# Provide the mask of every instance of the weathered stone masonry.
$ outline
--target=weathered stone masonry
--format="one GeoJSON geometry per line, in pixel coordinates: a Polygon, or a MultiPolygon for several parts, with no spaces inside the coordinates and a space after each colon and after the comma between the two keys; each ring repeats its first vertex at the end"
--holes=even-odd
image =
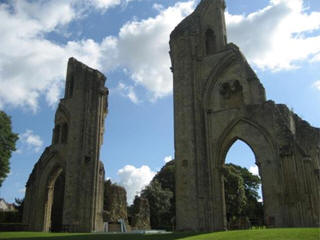
{"type": "Polygon", "coordinates": [[[202,0],[196,10],[175,28],[170,37],[170,50],[174,83],[174,117],[176,173],[176,211],[177,230],[213,231],[227,229],[222,169],[228,149],[238,138],[247,143],[253,150],[262,180],[262,192],[264,201],[265,223],[270,227],[306,227],[319,226],[320,194],[319,176],[320,170],[320,130],[311,126],[296,115],[285,106],[266,100],[264,88],[236,45],[227,42],[224,14],[225,4],[224,0],[202,0]]]}
{"type": "Polygon", "coordinates": [[[26,186],[26,193],[23,218],[23,222],[28,225],[29,230],[38,231],[60,231],[83,232],[99,231],[103,229],[103,222],[102,218],[103,206],[104,167],[101,161],[99,161],[100,149],[103,140],[104,124],[108,106],[108,89],[104,87],[106,78],[98,71],[90,68],[74,59],[69,58],[66,81],[65,96],[60,101],[55,117],[55,126],[53,131],[52,144],[47,147],[34,167],[26,186]]]}

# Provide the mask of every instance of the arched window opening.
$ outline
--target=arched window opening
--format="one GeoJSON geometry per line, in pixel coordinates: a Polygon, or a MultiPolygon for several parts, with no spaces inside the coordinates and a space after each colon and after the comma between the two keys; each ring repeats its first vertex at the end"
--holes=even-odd
{"type": "Polygon", "coordinates": [[[60,125],[56,125],[54,129],[53,138],[53,144],[55,144],[59,143],[60,135],[60,125]]]}
{"type": "Polygon", "coordinates": [[[206,32],[206,55],[210,55],[216,52],[216,37],[214,31],[212,29],[208,29],[206,32]]]}
{"type": "Polygon", "coordinates": [[[66,123],[64,123],[62,127],[62,132],[61,141],[63,144],[67,143],[68,139],[68,124],[66,123]]]}
{"type": "Polygon", "coordinates": [[[256,162],[254,153],[250,147],[244,142],[238,139],[229,149],[226,156],[223,170],[224,178],[225,201],[226,209],[226,216],[228,225],[228,229],[243,229],[250,228],[253,226],[263,226],[264,217],[262,196],[261,189],[261,180],[258,167],[255,163],[256,162]]]}

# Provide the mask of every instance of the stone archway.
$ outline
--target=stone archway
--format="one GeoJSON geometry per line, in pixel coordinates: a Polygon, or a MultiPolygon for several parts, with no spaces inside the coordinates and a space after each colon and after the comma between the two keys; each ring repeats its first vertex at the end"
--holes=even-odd
{"type": "Polygon", "coordinates": [[[44,231],[61,231],[62,229],[63,206],[64,198],[65,174],[62,167],[56,167],[51,173],[48,178],[46,187],[45,192],[44,215],[44,231]]]}
{"type": "MultiPolygon", "coordinates": [[[[241,119],[235,123],[233,123],[228,127],[219,140],[218,146],[219,146],[216,159],[217,163],[213,163],[219,167],[217,168],[221,168],[225,162],[226,154],[234,142],[239,139],[247,144],[255,155],[255,160],[258,167],[262,184],[262,196],[264,200],[264,215],[265,223],[271,226],[275,226],[281,224],[281,201],[274,196],[279,196],[280,192],[278,186],[280,185],[281,177],[274,173],[278,173],[275,164],[271,164],[277,161],[277,155],[274,149],[274,144],[271,138],[263,128],[245,119],[241,119]]],[[[221,187],[223,190],[222,194],[224,194],[224,189],[222,185],[221,187]]],[[[225,206],[220,207],[225,211],[225,206]]],[[[225,218],[226,214],[224,211],[223,218],[225,218]]],[[[217,194],[215,190],[213,194],[217,194]]],[[[224,196],[222,198],[224,201],[224,196]]]]}
{"type": "Polygon", "coordinates": [[[246,229],[252,227],[264,226],[264,219],[263,200],[261,184],[261,178],[259,173],[259,169],[256,163],[256,159],[255,154],[250,146],[244,141],[236,138],[227,151],[223,167],[225,202],[227,226],[228,230],[246,229]]]}
{"type": "Polygon", "coordinates": [[[51,226],[50,231],[54,232],[58,232],[63,231],[63,217],[64,201],[65,181],[65,173],[61,172],[59,176],[56,180],[54,186],[54,190],[52,207],[51,214],[51,226]]]}

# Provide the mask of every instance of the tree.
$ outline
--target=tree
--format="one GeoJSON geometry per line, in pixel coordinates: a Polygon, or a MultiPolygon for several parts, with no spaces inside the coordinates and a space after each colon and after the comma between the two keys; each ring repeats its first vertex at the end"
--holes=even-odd
{"type": "Polygon", "coordinates": [[[260,199],[258,192],[259,187],[261,184],[261,180],[259,176],[255,175],[254,175],[245,168],[236,165],[232,165],[239,170],[242,177],[244,181],[245,194],[247,199],[247,203],[243,211],[243,214],[249,218],[251,223],[254,225],[262,225],[263,221],[264,214],[263,211],[263,206],[262,202],[259,202],[259,197],[260,199]]]}
{"type": "Polygon", "coordinates": [[[2,183],[7,176],[10,170],[9,161],[12,152],[16,150],[15,146],[16,142],[18,139],[18,135],[12,132],[11,121],[10,117],[4,112],[0,110],[0,188],[2,185],[2,183]]]}
{"type": "MultiPolygon", "coordinates": [[[[232,164],[225,164],[223,170],[224,176],[225,196],[227,220],[244,218],[250,220],[252,224],[253,221],[258,222],[261,224],[263,220],[263,205],[258,201],[259,199],[258,190],[261,183],[259,176],[254,175],[248,171],[248,169],[232,164]]],[[[150,208],[151,228],[165,228],[169,229],[173,219],[175,218],[175,161],[173,160],[165,165],[155,176],[151,182],[142,192],[142,196],[148,199],[150,204],[150,208]],[[172,196],[169,201],[168,199],[170,195],[172,196]]]]}
{"type": "Polygon", "coordinates": [[[161,185],[162,189],[169,191],[172,193],[172,197],[170,201],[171,204],[169,209],[166,215],[166,221],[170,221],[172,223],[171,224],[175,225],[175,213],[176,209],[175,200],[175,162],[176,161],[172,160],[168,162],[161,169],[154,177],[152,181],[153,181],[157,180],[161,185]]]}
{"type": "Polygon", "coordinates": [[[144,189],[142,190],[141,197],[148,199],[150,208],[150,223],[152,228],[157,229],[155,228],[162,229],[170,229],[171,225],[170,223],[171,217],[170,208],[171,210],[171,204],[172,206],[171,200],[173,196],[173,192],[169,190],[165,189],[163,189],[160,183],[157,179],[153,179],[149,185],[144,189]]]}
{"type": "Polygon", "coordinates": [[[241,216],[243,216],[243,212],[245,207],[247,203],[247,199],[245,194],[244,181],[240,173],[234,166],[235,165],[225,165],[223,169],[224,179],[225,200],[226,208],[227,221],[230,222],[232,218],[236,217],[237,219],[241,216]]]}
{"type": "Polygon", "coordinates": [[[164,167],[162,167],[160,171],[155,175],[152,181],[157,180],[161,185],[163,189],[165,189],[169,190],[173,192],[175,191],[175,162],[176,161],[172,160],[168,162],[167,162],[164,167]]]}
{"type": "Polygon", "coordinates": [[[254,175],[246,169],[234,164],[225,164],[224,169],[224,177],[225,195],[226,207],[227,221],[229,222],[233,219],[246,218],[250,221],[252,225],[262,225],[263,221],[263,206],[261,202],[259,202],[259,197],[258,190],[261,183],[261,180],[259,176],[254,175]]]}

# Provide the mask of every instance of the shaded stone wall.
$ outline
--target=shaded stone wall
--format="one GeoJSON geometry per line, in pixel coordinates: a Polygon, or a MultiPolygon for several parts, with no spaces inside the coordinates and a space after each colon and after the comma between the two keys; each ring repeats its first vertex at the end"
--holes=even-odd
{"type": "Polygon", "coordinates": [[[227,44],[225,37],[224,11],[225,5],[223,0],[202,0],[194,12],[180,23],[170,35],[170,52],[174,83],[174,113],[176,176],[176,218],[178,230],[214,231],[226,229],[225,202],[222,169],[227,151],[236,140],[240,139],[247,143],[253,150],[262,180],[262,191],[264,202],[265,222],[270,227],[294,227],[319,226],[319,162],[320,130],[311,126],[292,112],[284,105],[279,105],[266,100],[264,88],[240,51],[233,43],[227,44]],[[207,31],[213,31],[216,37],[212,37],[207,31]]]}
{"type": "Polygon", "coordinates": [[[126,190],[122,187],[112,183],[110,180],[106,180],[108,181],[105,181],[104,194],[104,221],[107,222],[118,222],[119,219],[123,219],[126,223],[128,218],[127,213],[127,203],[126,190]]]}
{"type": "Polygon", "coordinates": [[[102,213],[103,203],[103,191],[104,169],[99,159],[104,129],[104,122],[107,112],[107,102],[108,90],[104,86],[106,78],[99,72],[79,62],[75,58],[70,58],[68,64],[65,95],[60,101],[55,117],[55,126],[53,130],[52,144],[46,148],[39,160],[35,165],[26,185],[26,192],[23,222],[29,226],[29,230],[38,231],[51,231],[52,211],[52,205],[57,191],[64,191],[63,195],[62,220],[62,231],[81,232],[99,231],[103,229],[102,213]],[[55,188],[55,182],[63,172],[65,179],[64,188],[55,188]]]}
{"type": "Polygon", "coordinates": [[[134,201],[133,207],[133,211],[131,219],[131,228],[134,230],[147,230],[151,228],[150,225],[150,208],[148,199],[147,199],[140,197],[136,197],[134,201]]]}

